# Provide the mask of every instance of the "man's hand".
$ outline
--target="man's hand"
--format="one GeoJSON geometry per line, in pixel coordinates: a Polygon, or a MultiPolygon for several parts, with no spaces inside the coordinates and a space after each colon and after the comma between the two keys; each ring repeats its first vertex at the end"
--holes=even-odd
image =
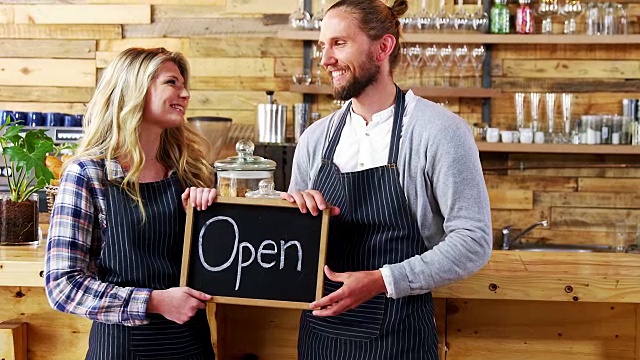
{"type": "MultiPolygon", "coordinates": [[[[327,204],[322,194],[316,190],[306,190],[301,192],[297,191],[290,193],[281,192],[281,198],[292,203],[296,203],[302,213],[307,213],[308,210],[313,216],[317,216],[319,213],[327,208],[327,204]]],[[[334,216],[340,214],[340,209],[336,207],[331,207],[329,215],[334,216]]]]}
{"type": "Polygon", "coordinates": [[[332,272],[326,264],[324,270],[329,279],[336,282],[342,282],[343,286],[338,290],[310,304],[310,309],[313,309],[313,315],[320,316],[333,316],[338,315],[347,310],[352,309],[367,301],[377,295],[386,291],[386,288],[380,270],[339,273],[332,272]]]}
{"type": "Polygon", "coordinates": [[[196,311],[206,307],[206,303],[211,297],[211,296],[188,287],[176,287],[164,290],[152,290],[147,306],[147,313],[157,313],[162,315],[166,318],[179,324],[183,324],[195,315],[196,311]]]}
{"type": "Polygon", "coordinates": [[[201,210],[206,210],[208,206],[212,204],[218,194],[216,188],[200,188],[192,187],[186,189],[183,193],[181,197],[184,210],[186,211],[190,202],[194,209],[201,210]]]}

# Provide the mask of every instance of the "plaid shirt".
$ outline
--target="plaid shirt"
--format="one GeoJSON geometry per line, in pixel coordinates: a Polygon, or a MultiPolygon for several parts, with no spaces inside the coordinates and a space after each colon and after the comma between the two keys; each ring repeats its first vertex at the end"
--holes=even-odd
{"type": "MultiPolygon", "coordinates": [[[[80,315],[95,321],[135,326],[148,323],[146,315],[146,308],[152,289],[125,287],[118,286],[100,281],[98,263],[103,242],[102,231],[107,228],[105,190],[102,184],[104,175],[103,168],[104,161],[90,160],[77,160],[67,166],[60,183],[51,217],[45,260],[45,286],[47,297],[52,307],[60,311],[80,315]]],[[[107,175],[108,180],[124,178],[125,172],[117,161],[111,161],[111,172],[107,175]]]]}

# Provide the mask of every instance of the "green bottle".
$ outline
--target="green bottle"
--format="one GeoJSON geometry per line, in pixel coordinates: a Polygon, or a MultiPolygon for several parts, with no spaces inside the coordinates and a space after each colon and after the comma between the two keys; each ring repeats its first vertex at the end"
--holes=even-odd
{"type": "Polygon", "coordinates": [[[491,33],[498,34],[508,34],[510,31],[509,10],[507,6],[507,0],[494,0],[494,4],[491,9],[491,25],[490,29],[491,33]]]}

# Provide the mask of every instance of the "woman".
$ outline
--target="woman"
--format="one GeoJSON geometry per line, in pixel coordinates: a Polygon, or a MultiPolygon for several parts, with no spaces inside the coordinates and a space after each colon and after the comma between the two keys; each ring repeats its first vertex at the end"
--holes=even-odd
{"type": "Polygon", "coordinates": [[[214,359],[204,307],[210,296],[187,287],[179,287],[186,205],[190,202],[198,210],[207,208],[215,198],[211,168],[205,160],[206,140],[184,120],[189,98],[188,83],[189,77],[188,64],[183,55],[160,48],[150,49],[130,48],[119,54],[106,69],[88,106],[84,119],[84,135],[75,157],[66,164],[52,213],[45,262],[46,293],[52,307],[58,310],[83,316],[93,320],[86,359],[214,359]]]}

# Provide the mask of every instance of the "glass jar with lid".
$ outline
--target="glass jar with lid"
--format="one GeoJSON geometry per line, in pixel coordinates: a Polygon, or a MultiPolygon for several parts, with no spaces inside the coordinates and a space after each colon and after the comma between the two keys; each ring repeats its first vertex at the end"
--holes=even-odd
{"type": "Polygon", "coordinates": [[[244,197],[247,192],[258,190],[260,181],[266,179],[273,180],[273,174],[276,168],[276,161],[253,155],[254,145],[250,140],[242,139],[236,145],[236,150],[238,155],[219,160],[214,163],[214,168],[216,172],[217,182],[216,188],[221,196],[244,197]]]}
{"type": "Polygon", "coordinates": [[[517,10],[515,28],[516,26],[516,32],[520,34],[534,34],[535,24],[533,10],[531,7],[531,0],[519,0],[520,5],[517,10]]]}

